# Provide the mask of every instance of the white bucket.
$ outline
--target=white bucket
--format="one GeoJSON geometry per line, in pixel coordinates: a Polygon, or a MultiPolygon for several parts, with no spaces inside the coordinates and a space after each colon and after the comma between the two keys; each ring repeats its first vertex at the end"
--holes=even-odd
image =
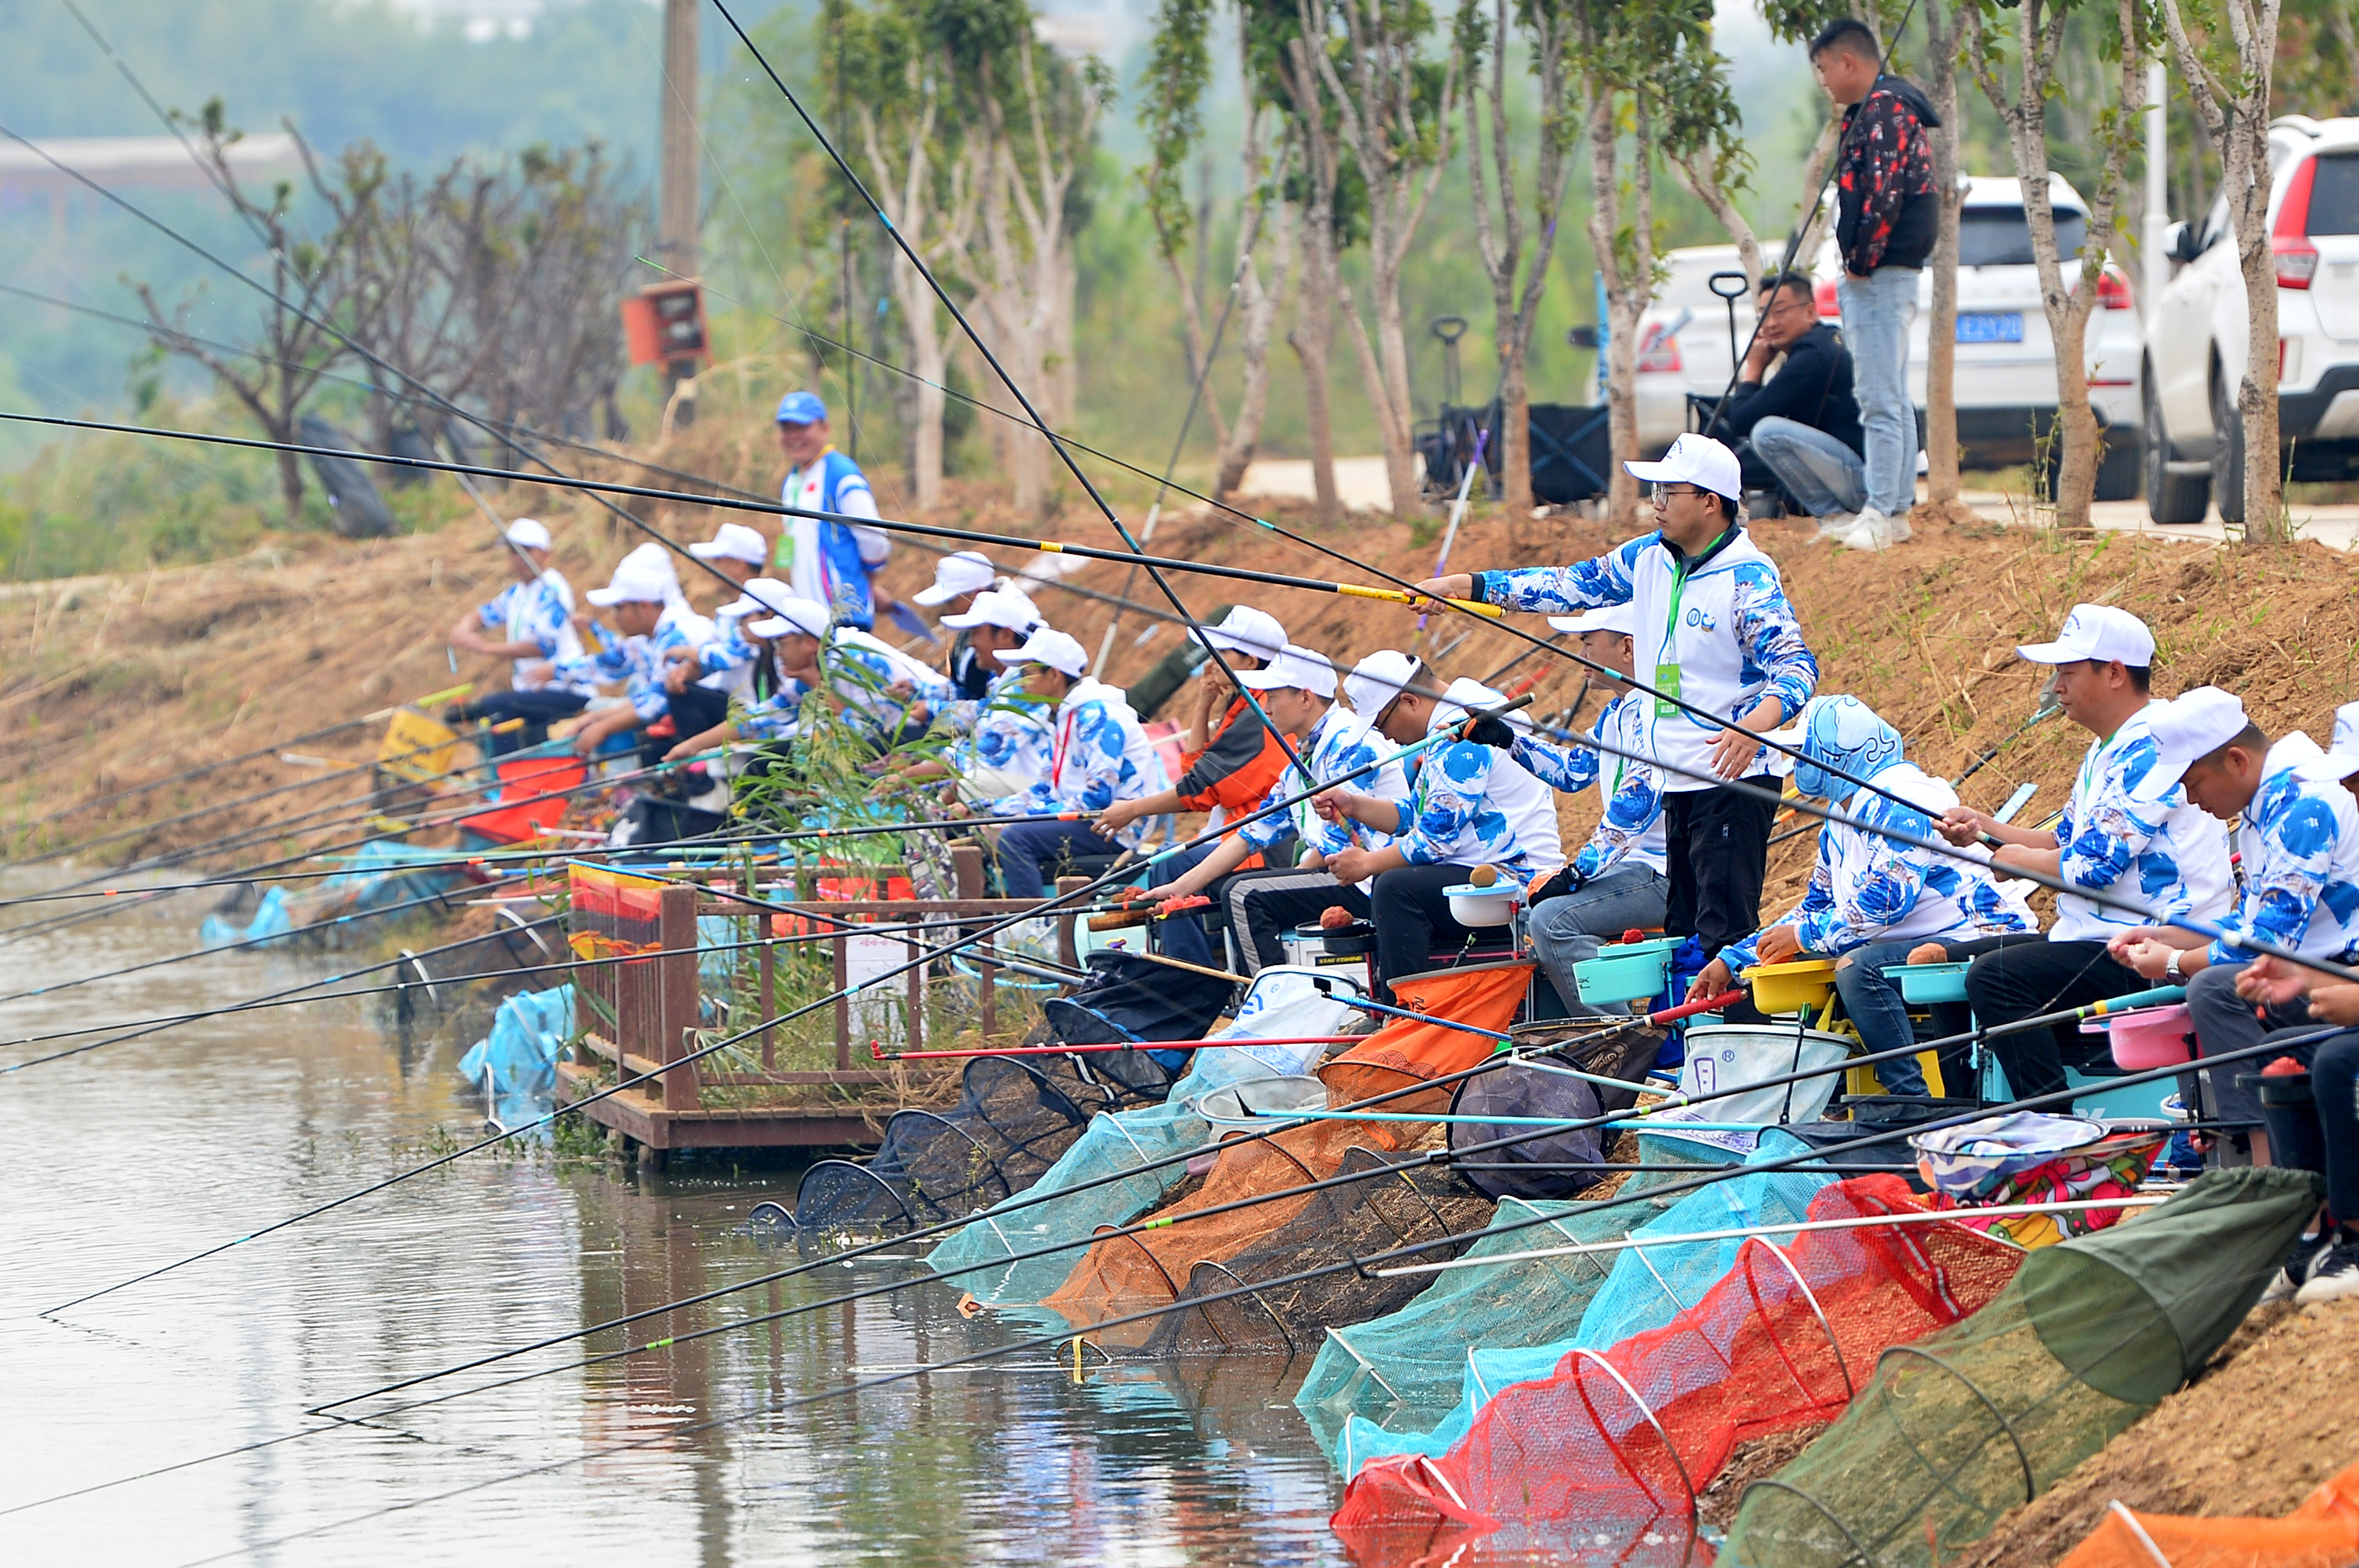
{"type": "Polygon", "coordinates": [[[1817,1121],[1839,1086],[1853,1042],[1844,1036],[1788,1025],[1767,1023],[1690,1027],[1686,1035],[1687,1059],[1680,1073],[1680,1092],[1692,1098],[1720,1095],[1659,1119],[1764,1124],[1817,1121]],[[1730,1088],[1798,1072],[1816,1073],[1807,1079],[1730,1094],[1730,1088]]]}

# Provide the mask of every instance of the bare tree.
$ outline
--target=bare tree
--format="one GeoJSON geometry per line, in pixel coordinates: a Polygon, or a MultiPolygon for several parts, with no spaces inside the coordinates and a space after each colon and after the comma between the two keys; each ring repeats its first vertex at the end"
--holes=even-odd
{"type": "Polygon", "coordinates": [[[1277,85],[1292,119],[1293,142],[1301,156],[1301,168],[1287,193],[1300,213],[1300,278],[1294,325],[1287,336],[1304,376],[1304,405],[1316,507],[1322,522],[1335,522],[1342,512],[1335,479],[1330,377],[1334,317],[1341,290],[1340,254],[1353,243],[1365,211],[1361,190],[1345,183],[1340,137],[1325,101],[1319,59],[1325,45],[1304,33],[1299,0],[1240,0],[1250,48],[1277,85]]]}
{"type": "Polygon", "coordinates": [[[2218,434],[2241,445],[2243,462],[2241,495],[2227,495],[2215,479],[2214,496],[2223,519],[2240,514],[2250,543],[2277,543],[2288,537],[2279,469],[2278,365],[2276,261],[2267,226],[2272,178],[2267,152],[2281,0],[2217,0],[2216,7],[2196,12],[2190,30],[2187,0],[2161,0],[2163,16],[2186,92],[2202,126],[2223,153],[2223,186],[2235,238],[2245,299],[2247,332],[2245,363],[2237,385],[2235,427],[2218,434]]]}
{"type": "MultiPolygon", "coordinates": [[[[223,102],[216,97],[194,117],[173,116],[198,135],[199,148],[222,192],[263,243],[272,298],[264,308],[250,360],[223,355],[188,333],[190,298],[167,312],[147,283],[132,281],[152,325],[158,348],[200,362],[277,443],[296,444],[301,407],[325,373],[350,355],[338,330],[366,329],[374,308],[363,263],[370,230],[378,220],[377,199],[386,178],[385,158],[365,142],[345,149],[332,173],[324,169],[291,123],[285,123],[304,160],[309,192],[323,208],[324,221],[315,235],[295,218],[299,187],[291,180],[274,181],[266,199],[246,189],[226,153],[244,135],[227,124],[223,102]]],[[[277,454],[282,500],[288,523],[299,521],[305,483],[298,455],[284,450],[277,454]]]]}
{"type": "Polygon", "coordinates": [[[1966,14],[1971,70],[2006,126],[2018,177],[2056,365],[2062,456],[2056,489],[2059,527],[2087,528],[2100,454],[2099,425],[2089,399],[2085,331],[2097,295],[2130,148],[2137,138],[2145,90],[2145,47],[2136,0],[2113,0],[2119,76],[2116,103],[2095,124],[2102,161],[2094,190],[2084,193],[2090,206],[2086,238],[2073,278],[2065,277],[2051,199],[2047,125],[2048,106],[2075,0],[2016,0],[2015,71],[2012,86],[1985,0],[1969,0],[1966,14]]]}
{"type": "Polygon", "coordinates": [[[1538,121],[1527,226],[1507,103],[1508,0],[1494,0],[1487,20],[1478,0],[1462,0],[1456,22],[1458,49],[1466,71],[1464,140],[1478,252],[1493,293],[1502,428],[1499,453],[1505,503],[1511,513],[1527,511],[1534,503],[1530,465],[1528,356],[1539,304],[1548,280],[1567,182],[1567,131],[1571,123],[1567,52],[1571,32],[1563,0],[1518,0],[1515,16],[1527,42],[1529,72],[1537,89],[1538,121]]]}

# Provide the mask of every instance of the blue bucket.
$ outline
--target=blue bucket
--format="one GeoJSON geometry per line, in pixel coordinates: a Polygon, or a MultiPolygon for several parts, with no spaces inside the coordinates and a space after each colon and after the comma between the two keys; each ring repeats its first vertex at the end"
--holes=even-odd
{"type": "Polygon", "coordinates": [[[1596,957],[1574,967],[1574,977],[1580,1001],[1591,1006],[1606,1006],[1652,999],[1663,992],[1672,957],[1680,939],[1660,938],[1635,944],[1603,946],[1596,957]]]}
{"type": "Polygon", "coordinates": [[[1888,967],[1884,974],[1897,980],[1904,999],[1909,1003],[1925,1004],[1966,1001],[1967,996],[1964,981],[1968,962],[1942,962],[1888,967]]]}

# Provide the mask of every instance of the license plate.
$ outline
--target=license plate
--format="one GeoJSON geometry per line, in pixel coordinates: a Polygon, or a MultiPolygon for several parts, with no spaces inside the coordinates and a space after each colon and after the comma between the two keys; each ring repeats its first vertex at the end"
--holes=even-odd
{"type": "Polygon", "coordinates": [[[2023,319],[2020,312],[1985,312],[1982,313],[1961,313],[1956,320],[1955,341],[1961,343],[2020,343],[2023,340],[2023,319]]]}

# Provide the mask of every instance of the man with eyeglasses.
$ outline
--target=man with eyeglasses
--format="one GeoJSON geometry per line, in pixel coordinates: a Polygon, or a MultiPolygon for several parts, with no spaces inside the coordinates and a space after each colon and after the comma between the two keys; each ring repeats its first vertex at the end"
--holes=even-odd
{"type": "Polygon", "coordinates": [[[1733,439],[1745,443],[1797,506],[1818,520],[1821,541],[1849,532],[1865,498],[1864,439],[1854,394],[1853,360],[1838,329],[1818,319],[1811,279],[1798,272],[1768,275],[1760,284],[1761,321],[1721,422],[1733,439]],[[1771,376],[1768,366],[1782,354],[1782,366],[1771,376]]]}
{"type": "Polygon", "coordinates": [[[1647,748],[1662,771],[1668,878],[1666,933],[1697,936],[1705,959],[1757,927],[1770,827],[1789,761],[1759,746],[1756,737],[1792,719],[1814,693],[1820,673],[1774,562],[1755,546],[1737,517],[1742,470],[1734,451],[1711,438],[1685,433],[1658,462],[1628,461],[1626,470],[1649,484],[1656,530],[1596,558],[1571,565],[1445,576],[1418,585],[1430,599],[1474,599],[1516,610],[1561,615],[1625,603],[1636,610],[1636,690],[1647,703],[1647,748]],[[1743,791],[1721,786],[1737,779],[1754,788],[1743,791]]]}

